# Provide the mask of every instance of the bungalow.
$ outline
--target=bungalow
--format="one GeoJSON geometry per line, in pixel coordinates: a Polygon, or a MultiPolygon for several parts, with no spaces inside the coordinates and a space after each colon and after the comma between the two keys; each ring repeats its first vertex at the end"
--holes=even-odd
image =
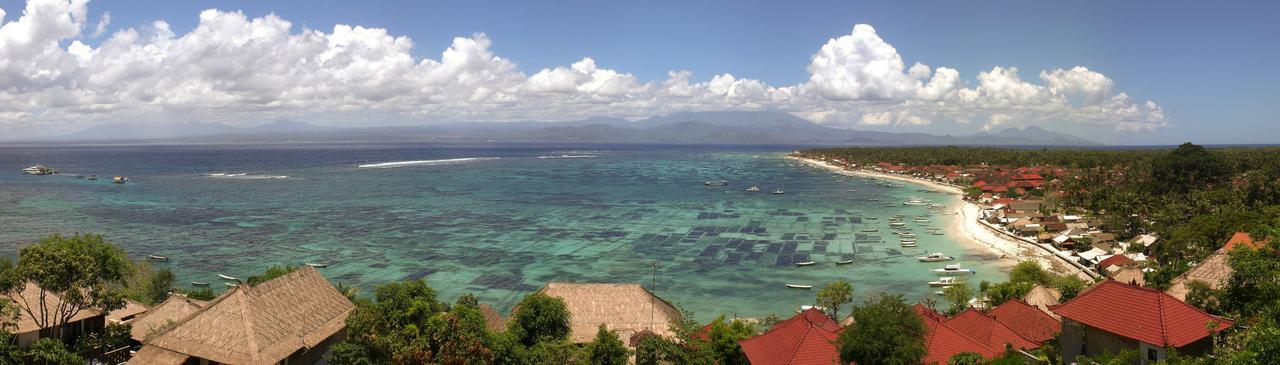
{"type": "Polygon", "coordinates": [[[1183,302],[1190,289],[1187,284],[1193,281],[1202,281],[1212,289],[1221,289],[1234,271],[1228,263],[1229,252],[1234,248],[1248,246],[1256,249],[1262,246],[1260,242],[1256,242],[1250,238],[1249,234],[1244,232],[1237,232],[1227,241],[1225,245],[1211,254],[1195,266],[1172,280],[1169,289],[1165,292],[1183,302]]]}
{"type": "Polygon", "coordinates": [[[1140,358],[1134,364],[1145,364],[1167,358],[1166,348],[1175,348],[1181,354],[1193,356],[1209,352],[1213,345],[1211,335],[1230,327],[1234,322],[1225,318],[1210,315],[1171,296],[1160,291],[1121,283],[1113,280],[1105,280],[1066,303],[1050,308],[1063,318],[1060,343],[1063,363],[1072,363],[1081,355],[1091,356],[1128,350],[1138,350],[1140,358]]]}
{"type": "MultiPolygon", "coordinates": [[[[54,293],[44,291],[34,283],[28,282],[22,289],[10,293],[4,294],[2,299],[18,303],[31,303],[30,308],[32,312],[22,309],[18,310],[16,322],[5,328],[16,337],[18,347],[27,349],[35,340],[51,335],[49,320],[45,320],[59,314],[52,312],[63,304],[62,298],[54,293]]],[[[73,343],[80,335],[99,331],[104,328],[106,321],[106,314],[95,308],[84,308],[79,311],[62,325],[61,332],[61,340],[65,343],[73,343]]]]}
{"type": "Polygon", "coordinates": [[[310,364],[319,361],[329,346],[345,337],[345,321],[355,306],[312,267],[304,267],[279,277],[253,286],[244,284],[233,287],[179,321],[165,326],[145,339],[143,346],[128,363],[133,364],[310,364]]]}
{"type": "Polygon", "coordinates": [[[762,334],[739,342],[743,352],[747,357],[750,364],[757,365],[811,364],[818,365],[839,364],[839,355],[835,341],[842,327],[820,310],[811,308],[773,326],[771,330],[762,334]]]}
{"type": "Polygon", "coordinates": [[[158,304],[145,313],[141,314],[131,321],[131,338],[142,344],[149,336],[163,331],[166,326],[183,320],[208,304],[208,301],[195,300],[182,295],[172,294],[164,301],[158,304]]]}
{"type": "Polygon", "coordinates": [[[538,292],[563,299],[571,315],[570,319],[572,331],[570,340],[576,343],[587,343],[593,341],[600,325],[605,325],[609,330],[617,332],[622,339],[643,331],[648,331],[660,336],[669,337],[674,335],[669,328],[670,323],[678,323],[681,318],[680,312],[673,305],[648,291],[638,284],[616,284],[594,283],[584,284],[562,283],[549,283],[538,292]]]}
{"type": "Polygon", "coordinates": [[[1037,284],[1030,289],[1027,294],[1023,296],[1022,300],[1056,319],[1061,318],[1050,310],[1051,307],[1059,305],[1062,295],[1061,291],[1055,288],[1051,288],[1043,285],[1037,284]]]}

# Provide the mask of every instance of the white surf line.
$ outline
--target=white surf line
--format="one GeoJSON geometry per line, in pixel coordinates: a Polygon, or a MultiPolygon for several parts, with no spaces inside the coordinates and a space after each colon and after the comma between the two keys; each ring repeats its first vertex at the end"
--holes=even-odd
{"type": "Polygon", "coordinates": [[[497,157],[471,157],[469,158],[459,158],[451,159],[429,160],[399,161],[367,164],[362,164],[356,166],[359,168],[385,168],[414,165],[435,164],[444,164],[483,160],[491,160],[500,159],[497,157]]]}

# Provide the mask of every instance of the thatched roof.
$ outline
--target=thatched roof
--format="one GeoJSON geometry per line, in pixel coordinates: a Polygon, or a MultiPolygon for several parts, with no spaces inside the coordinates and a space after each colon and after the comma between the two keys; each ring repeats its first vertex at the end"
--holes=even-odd
{"type": "Polygon", "coordinates": [[[618,333],[621,338],[629,338],[632,334],[646,330],[665,337],[673,335],[668,327],[670,323],[681,320],[679,310],[664,300],[656,296],[637,284],[589,284],[549,283],[539,292],[564,300],[571,314],[572,335],[571,340],[578,343],[590,342],[594,339],[599,325],[603,324],[609,329],[618,333]]]}
{"type": "Polygon", "coordinates": [[[149,307],[143,303],[128,299],[125,299],[125,307],[111,311],[106,316],[107,324],[116,323],[120,323],[127,322],[148,311],[149,307]]]}
{"type": "MultiPolygon", "coordinates": [[[[343,329],[347,317],[355,306],[312,267],[303,267],[293,272],[254,286],[240,285],[230,289],[188,317],[148,338],[143,347],[155,347],[177,353],[228,364],[274,364],[300,350],[313,348],[343,329]]],[[[152,363],[150,358],[135,356],[129,363],[152,363]]]]}
{"type": "Polygon", "coordinates": [[[146,338],[148,333],[157,333],[161,331],[167,326],[177,323],[204,307],[209,302],[192,299],[179,295],[171,295],[171,296],[147,312],[137,317],[132,321],[131,338],[142,343],[146,338]]]}
{"type": "MultiPolygon", "coordinates": [[[[44,317],[47,313],[42,313],[41,306],[41,288],[34,283],[28,282],[21,291],[13,292],[3,295],[9,300],[18,305],[31,309],[36,316],[44,317]]],[[[19,314],[15,329],[13,333],[17,334],[38,331],[40,327],[32,314],[22,309],[18,309],[19,314]]],[[[43,297],[44,307],[55,311],[62,302],[61,297],[53,293],[45,292],[43,297]]],[[[101,311],[91,308],[86,308],[77,313],[66,323],[70,323],[101,315],[101,311]]],[[[47,315],[51,317],[57,314],[48,311],[47,315]]],[[[53,320],[43,322],[48,323],[53,320]]]]}
{"type": "Polygon", "coordinates": [[[1211,289],[1218,289],[1222,287],[1233,272],[1228,263],[1227,247],[1223,247],[1211,254],[1195,266],[1172,280],[1169,288],[1165,292],[1181,301],[1185,301],[1186,296],[1191,289],[1186,284],[1192,281],[1201,281],[1207,284],[1211,289]]]}
{"type": "Polygon", "coordinates": [[[1135,267],[1126,267],[1114,272],[1109,275],[1111,279],[1125,284],[1136,285],[1141,287],[1145,286],[1145,274],[1141,268],[1135,267]]]}
{"type": "Polygon", "coordinates": [[[479,309],[484,317],[485,318],[486,326],[489,330],[497,332],[503,331],[506,326],[506,322],[495,309],[487,304],[480,304],[479,309]]]}
{"type": "Polygon", "coordinates": [[[1037,284],[1022,298],[1026,303],[1036,307],[1055,318],[1059,318],[1058,315],[1049,310],[1050,306],[1061,304],[1060,302],[1062,295],[1060,290],[1037,284]]]}

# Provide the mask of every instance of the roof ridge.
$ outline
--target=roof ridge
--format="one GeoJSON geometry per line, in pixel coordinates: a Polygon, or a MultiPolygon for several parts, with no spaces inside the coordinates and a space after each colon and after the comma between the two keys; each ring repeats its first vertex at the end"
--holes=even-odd
{"type": "Polygon", "coordinates": [[[177,328],[189,321],[189,320],[198,316],[208,310],[227,298],[235,291],[240,289],[242,284],[237,284],[237,285],[211,300],[208,301],[201,307],[187,316],[165,326],[163,330],[155,333],[148,337],[144,343],[150,345],[153,340],[161,337],[172,330],[177,328]]]}
{"type": "MultiPolygon", "coordinates": [[[[808,323],[810,324],[806,329],[800,336],[800,340],[797,344],[788,358],[788,363],[793,363],[796,358],[799,354],[800,349],[803,348],[803,343],[807,340],[809,332],[813,331],[815,326],[812,325],[812,321],[808,323]]],[[[807,317],[806,320],[808,322],[807,317]]]]}
{"type": "MultiPolygon", "coordinates": [[[[1165,320],[1164,301],[1162,296],[1157,295],[1155,299],[1158,310],[1159,315],[1158,320],[1161,339],[1164,343],[1159,345],[1164,346],[1169,346],[1171,343],[1167,334],[1165,320]]],[[[1163,292],[1159,292],[1159,294],[1164,294],[1163,292]]]]}

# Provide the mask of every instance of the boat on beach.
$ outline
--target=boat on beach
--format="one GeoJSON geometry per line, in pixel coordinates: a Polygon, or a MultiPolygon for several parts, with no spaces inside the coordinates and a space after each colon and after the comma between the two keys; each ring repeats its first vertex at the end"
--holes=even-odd
{"type": "Polygon", "coordinates": [[[955,258],[951,256],[947,256],[939,251],[934,253],[930,253],[926,255],[917,257],[917,260],[921,262],[934,262],[951,261],[955,259],[955,258]]]}
{"type": "Polygon", "coordinates": [[[147,257],[149,260],[166,262],[170,260],[171,259],[167,256],[159,255],[148,255],[147,257]]]}
{"type": "Polygon", "coordinates": [[[787,289],[788,288],[797,289],[811,289],[812,285],[791,284],[786,284],[787,289]]]}

